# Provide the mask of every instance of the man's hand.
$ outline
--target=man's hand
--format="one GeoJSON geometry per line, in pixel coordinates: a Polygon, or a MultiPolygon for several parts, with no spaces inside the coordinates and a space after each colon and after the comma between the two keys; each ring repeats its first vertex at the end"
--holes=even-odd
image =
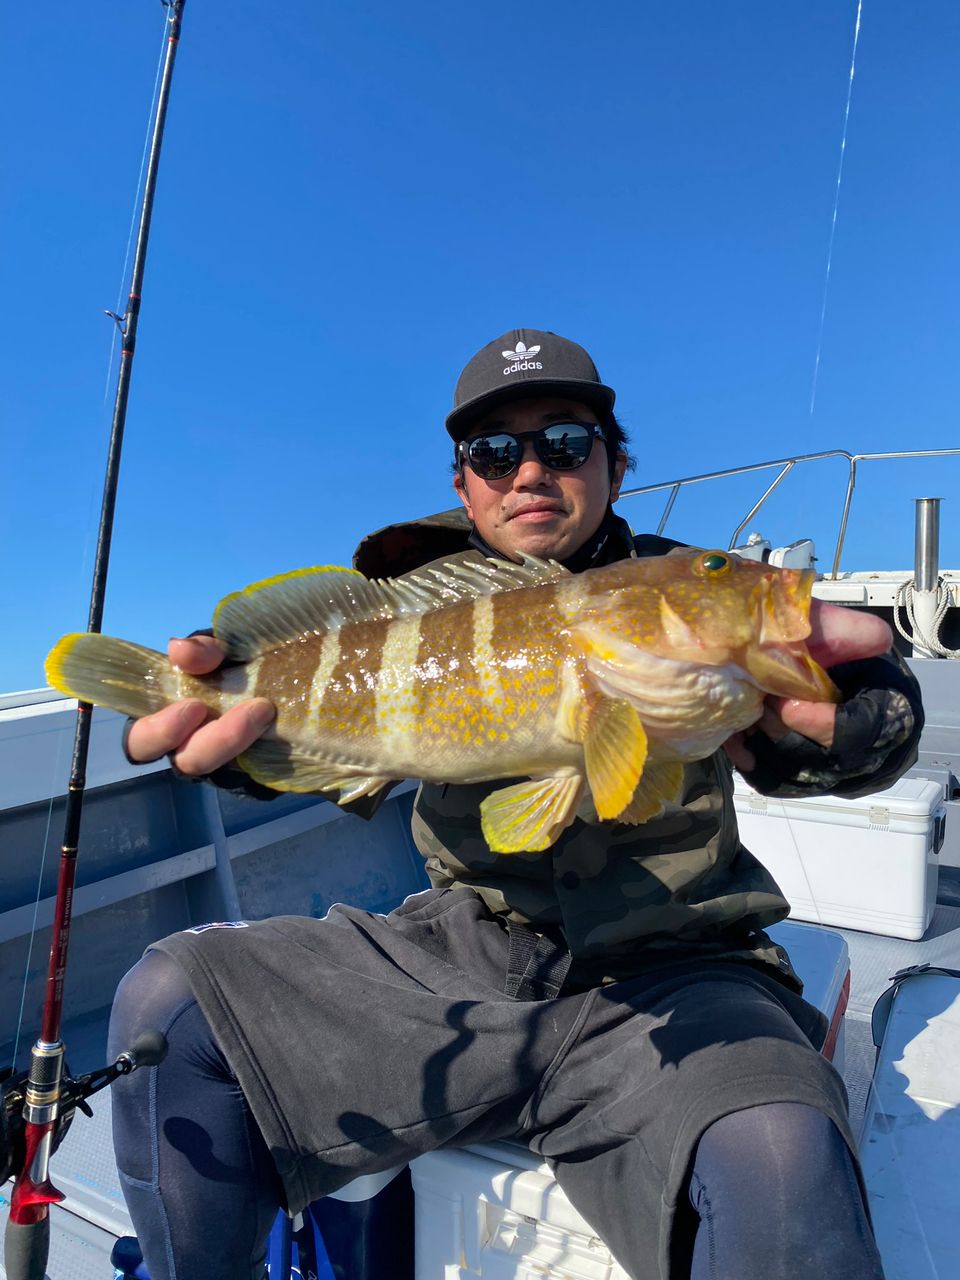
{"type": "MultiPolygon", "coordinates": [[[[131,727],[126,742],[126,750],[131,759],[139,763],[148,763],[169,754],[176,769],[189,776],[205,776],[228,763],[253,743],[272,722],[276,714],[272,703],[263,698],[256,698],[237,705],[213,720],[209,709],[197,699],[183,699],[149,716],[138,719],[131,727]]],[[[186,639],[171,639],[168,648],[169,661],[189,674],[199,676],[208,674],[220,666],[224,658],[223,646],[211,636],[200,635],[186,639]]]]}
{"type": "MultiPolygon", "coordinates": [[[[806,644],[813,659],[826,669],[840,663],[879,656],[888,651],[892,643],[892,632],[884,621],[872,615],[813,600],[811,604],[811,634],[806,644]]],[[[837,706],[830,703],[817,703],[771,696],[765,700],[763,714],[753,727],[763,731],[772,741],[778,741],[789,731],[795,731],[828,749],[832,746],[837,706]]],[[[723,744],[734,765],[743,772],[752,772],[756,763],[754,755],[744,744],[744,733],[737,733],[723,744]]]]}

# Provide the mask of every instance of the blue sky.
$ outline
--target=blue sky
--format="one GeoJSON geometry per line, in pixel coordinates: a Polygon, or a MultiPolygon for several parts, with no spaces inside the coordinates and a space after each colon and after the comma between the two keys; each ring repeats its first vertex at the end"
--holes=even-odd
{"type": "MultiPolygon", "coordinates": [[[[514,325],[554,329],[585,344],[613,387],[639,463],[635,485],[801,452],[958,446],[959,7],[949,1],[865,0],[815,411],[809,405],[856,8],[855,0],[554,3],[534,6],[188,0],[161,171],[128,420],[104,630],[163,648],[167,637],[206,624],[219,597],[257,578],[310,563],[342,563],[370,528],[453,506],[443,420],[459,368],[477,348],[514,325]]],[[[103,399],[112,334],[101,309],[115,306],[164,20],[156,0],[104,0],[92,7],[51,0],[7,13],[2,73],[4,182],[0,184],[3,590],[0,689],[41,686],[43,657],[60,633],[84,627],[112,395],[103,399]]],[[[903,567],[912,561],[913,496],[944,496],[942,563],[960,566],[959,463],[864,467],[843,567],[903,567]]],[[[776,543],[813,535],[826,561],[836,532],[845,476],[835,463],[818,464],[756,523],[776,543]]],[[[678,503],[668,531],[693,541],[723,544],[763,486],[757,478],[716,492],[699,485],[678,503]]],[[[658,510],[637,504],[622,509],[637,529],[655,523],[658,510]]]]}

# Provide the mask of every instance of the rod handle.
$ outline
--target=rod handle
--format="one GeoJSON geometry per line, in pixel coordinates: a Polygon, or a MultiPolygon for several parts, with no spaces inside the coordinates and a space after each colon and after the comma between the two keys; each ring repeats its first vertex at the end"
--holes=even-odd
{"type": "Polygon", "coordinates": [[[4,1250],[4,1262],[7,1280],[49,1280],[45,1271],[49,1253],[50,1231],[50,1221],[48,1213],[40,1221],[30,1224],[20,1224],[8,1221],[5,1231],[4,1250]]]}

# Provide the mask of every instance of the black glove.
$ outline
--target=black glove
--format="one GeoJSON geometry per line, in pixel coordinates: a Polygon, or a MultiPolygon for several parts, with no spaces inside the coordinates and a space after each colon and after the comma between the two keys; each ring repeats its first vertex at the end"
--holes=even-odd
{"type": "Polygon", "coordinates": [[[833,745],[828,749],[792,730],[776,743],[762,731],[747,732],[745,744],[755,757],[755,768],[744,776],[750,785],[764,794],[784,797],[834,793],[851,797],[885,789],[915,763],[924,719],[919,684],[894,650],[880,657],[849,662],[830,669],[829,674],[844,698],[837,708],[833,745]]]}

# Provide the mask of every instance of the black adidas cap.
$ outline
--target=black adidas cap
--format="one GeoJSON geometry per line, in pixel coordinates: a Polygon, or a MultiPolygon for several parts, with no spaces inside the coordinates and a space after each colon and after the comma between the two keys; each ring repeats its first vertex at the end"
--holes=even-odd
{"type": "Polygon", "coordinates": [[[455,441],[461,440],[478,420],[499,403],[523,397],[558,395],[578,400],[601,412],[612,410],[616,392],[603,384],[589,354],[578,344],[550,332],[527,329],[513,329],[482,348],[463,369],[455,389],[453,409],[446,419],[446,429],[455,441]]]}

